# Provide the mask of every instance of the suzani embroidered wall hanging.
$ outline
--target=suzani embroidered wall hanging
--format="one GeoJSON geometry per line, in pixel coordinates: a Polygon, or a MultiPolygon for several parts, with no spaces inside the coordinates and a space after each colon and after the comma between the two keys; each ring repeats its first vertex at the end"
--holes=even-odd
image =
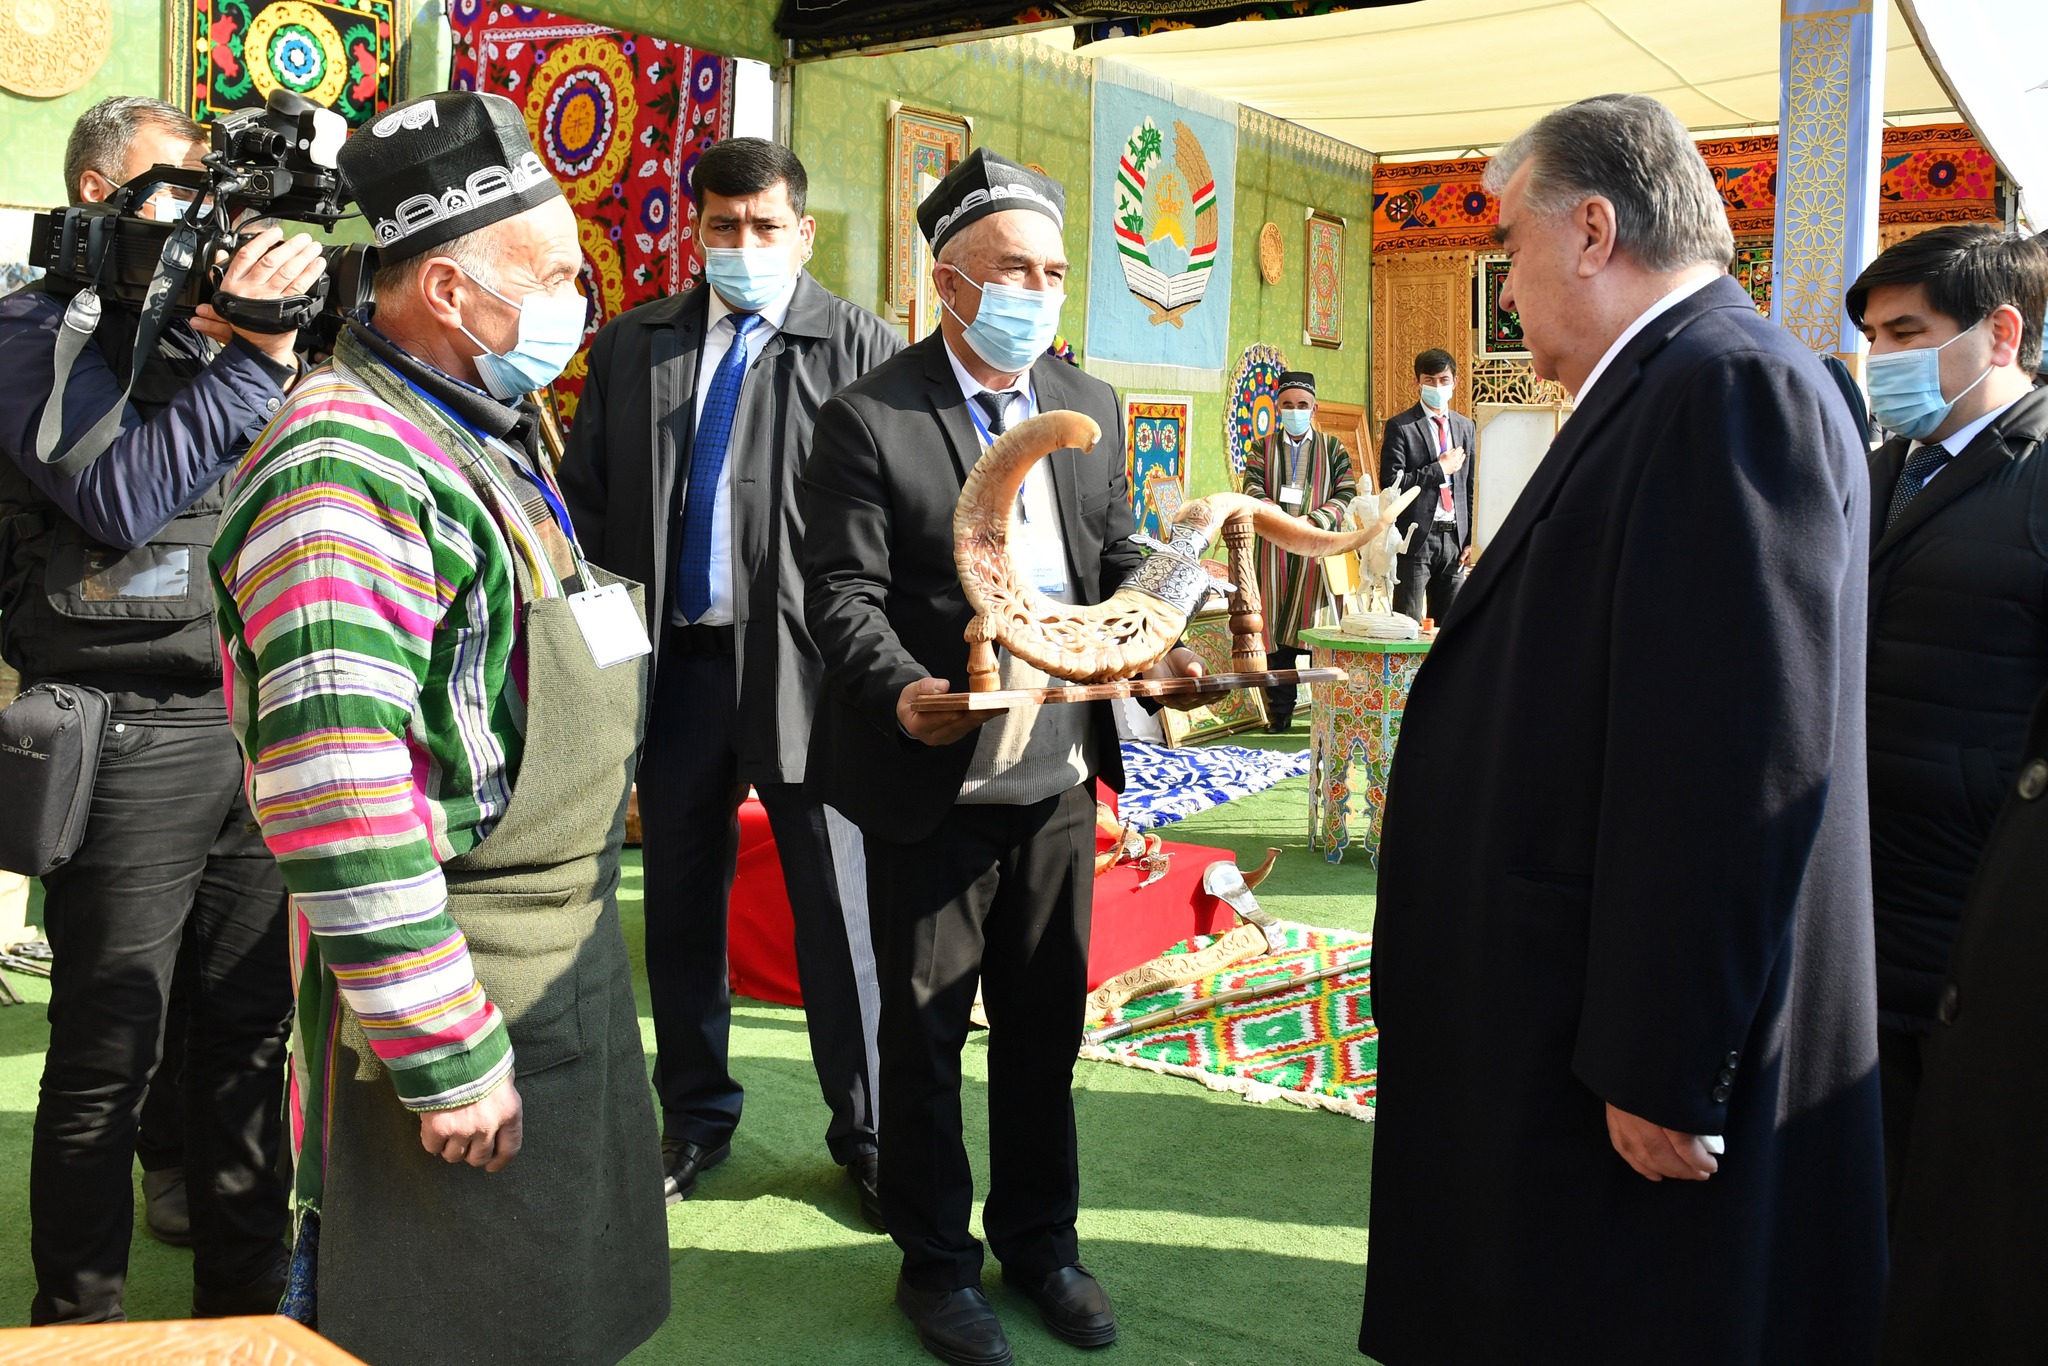
{"type": "Polygon", "coordinates": [[[416,0],[178,0],[167,8],[167,74],[171,100],[203,124],[238,110],[264,107],[272,91],[286,90],[340,113],[352,127],[360,127],[380,111],[405,98],[397,53],[416,8],[416,0]]]}
{"type": "MultiPolygon", "coordinates": [[[[453,0],[451,15],[455,41],[454,86],[504,95],[521,106],[543,162],[560,183],[576,215],[584,259],[583,288],[592,305],[585,342],[608,320],[637,304],[694,288],[701,277],[687,178],[698,154],[731,132],[733,61],[684,46],[515,5],[453,0]]],[[[572,422],[587,374],[587,353],[581,350],[554,387],[563,424],[572,422]]]]}

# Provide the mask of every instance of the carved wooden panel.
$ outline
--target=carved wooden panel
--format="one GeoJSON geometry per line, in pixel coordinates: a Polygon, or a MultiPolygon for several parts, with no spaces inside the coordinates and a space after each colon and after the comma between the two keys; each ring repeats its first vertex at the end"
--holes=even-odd
{"type": "MultiPolygon", "coordinates": [[[[1373,360],[1372,428],[1375,445],[1386,419],[1413,405],[1418,398],[1413,368],[1414,356],[1431,347],[1442,347],[1454,356],[1461,381],[1470,379],[1472,362],[1471,286],[1477,253],[1467,252],[1402,252],[1376,257],[1373,266],[1372,354],[1373,360]]],[[[1470,383],[1460,382],[1453,400],[1454,408],[1470,414],[1470,383]]]]}
{"type": "Polygon", "coordinates": [[[0,1330],[0,1362],[12,1366],[114,1366],[138,1366],[142,1363],[221,1363],[225,1366],[363,1366],[359,1359],[290,1320],[276,1316],[195,1321],[170,1321],[0,1330]]]}

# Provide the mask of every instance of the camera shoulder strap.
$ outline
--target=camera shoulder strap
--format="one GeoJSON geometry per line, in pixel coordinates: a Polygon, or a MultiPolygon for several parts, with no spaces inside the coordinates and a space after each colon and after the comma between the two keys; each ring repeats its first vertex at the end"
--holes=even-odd
{"type": "Polygon", "coordinates": [[[75,477],[107,451],[119,435],[131,392],[156,348],[169,321],[175,299],[180,298],[197,259],[198,232],[190,223],[181,223],[166,240],[145,296],[126,388],[106,412],[62,454],[55,452],[63,430],[64,399],[72,369],[101,321],[104,308],[94,285],[78,291],[67,305],[54,353],[55,373],[53,387],[43,409],[36,437],[36,459],[66,477],[75,477]]]}

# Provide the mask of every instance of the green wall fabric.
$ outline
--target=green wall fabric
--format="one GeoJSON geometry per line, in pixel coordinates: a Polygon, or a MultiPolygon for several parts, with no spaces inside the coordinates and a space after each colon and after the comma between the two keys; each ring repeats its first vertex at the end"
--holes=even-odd
{"type": "MultiPolygon", "coordinates": [[[[1070,288],[1079,291],[1085,278],[1090,155],[1088,62],[1033,43],[995,40],[886,56],[841,58],[795,66],[791,144],[811,177],[809,210],[818,220],[818,240],[810,270],[830,289],[888,317],[889,226],[887,141],[890,101],[971,118],[973,144],[1043,168],[1066,186],[1070,288]]],[[[1085,332],[1086,298],[1072,292],[1062,313],[1060,331],[1078,347],[1085,332]]]]}
{"type": "Polygon", "coordinates": [[[773,64],[781,62],[786,46],[773,30],[778,0],[611,0],[551,0],[543,6],[551,11],[630,32],[672,40],[723,56],[749,58],[773,64]]]}
{"type": "Polygon", "coordinates": [[[101,99],[116,95],[161,95],[163,82],[162,56],[163,14],[160,0],[111,0],[113,29],[111,53],[98,72],[81,89],[54,99],[31,99],[0,89],[0,145],[6,152],[0,159],[0,206],[45,209],[66,201],[62,170],[64,149],[72,124],[82,112],[101,99]]]}
{"type": "MultiPolygon", "coordinates": [[[[1042,167],[1063,182],[1069,195],[1066,239],[1073,289],[1083,288],[1088,245],[1091,62],[1026,39],[1004,38],[910,53],[805,63],[794,68],[792,145],[810,173],[810,209],[820,224],[811,270],[829,289],[886,315],[888,268],[888,106],[891,100],[973,119],[973,143],[1042,167]]],[[[1293,366],[1315,371],[1323,399],[1368,406],[1371,189],[1366,154],[1253,110],[1240,115],[1230,351],[1231,365],[1246,346],[1263,341],[1279,347],[1293,366]],[[1306,213],[1310,206],[1346,218],[1345,345],[1339,350],[1308,347],[1302,340],[1306,213]],[[1258,231],[1268,220],[1280,227],[1286,267],[1278,284],[1265,285],[1257,264],[1258,231]]],[[[1193,496],[1234,487],[1224,435],[1228,393],[1195,394],[1189,493],[1193,496]]],[[[1087,300],[1076,292],[1062,314],[1061,333],[1081,349],[1087,300]]]]}

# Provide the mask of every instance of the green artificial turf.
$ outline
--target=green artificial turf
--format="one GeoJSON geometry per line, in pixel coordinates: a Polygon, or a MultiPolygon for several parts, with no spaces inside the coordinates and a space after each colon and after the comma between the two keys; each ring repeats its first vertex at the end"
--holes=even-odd
{"type": "MultiPolygon", "coordinates": [[[[1081,1254],[1115,1299],[1121,1342],[1105,1353],[1080,1353],[1048,1335],[1028,1302],[1002,1286],[992,1259],[984,1279],[1022,1363],[1359,1363],[1354,1346],[1362,1291],[1372,1126],[1278,1102],[1260,1107],[1183,1081],[1104,1063],[1078,1064],[1075,1095],[1083,1176],[1081,1254]]],[[[812,1073],[801,1011],[741,1000],[733,1013],[732,1064],[748,1095],[730,1160],[703,1177],[696,1198],[669,1210],[673,1308],[664,1329],[629,1360],[639,1363],[911,1363],[927,1360],[891,1300],[898,1257],[893,1244],[862,1225],[851,1188],[824,1148],[827,1114],[812,1073]]],[[[1167,827],[1169,839],[1230,848],[1249,869],[1274,845],[1285,851],[1259,898],[1275,914],[1312,924],[1369,929],[1375,880],[1361,860],[1333,866],[1307,849],[1307,780],[1298,778],[1167,827]]],[[[45,1039],[46,983],[12,977],[30,1004],[0,1011],[0,1326],[22,1325],[34,1286],[28,1260],[27,1172],[30,1128],[45,1039]]],[[[131,1318],[173,1318],[189,1313],[189,1254],[156,1244],[141,1231],[139,1198],[127,1301],[131,1318]]],[[[980,1034],[965,1051],[967,1146],[985,1193],[987,1051],[980,1034]]],[[[652,1041],[642,964],[639,859],[631,854],[622,906],[648,1048],[652,1041]]],[[[1233,737],[1224,743],[1301,747],[1304,724],[1285,737],[1233,737]]]]}

